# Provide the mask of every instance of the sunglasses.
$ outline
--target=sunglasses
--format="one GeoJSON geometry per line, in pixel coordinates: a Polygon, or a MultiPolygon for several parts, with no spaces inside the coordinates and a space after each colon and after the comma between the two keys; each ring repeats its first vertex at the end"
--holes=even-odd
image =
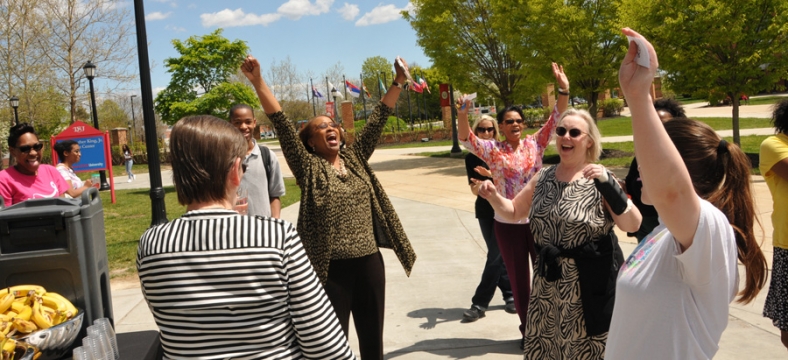
{"type": "Polygon", "coordinates": [[[507,125],[511,125],[515,123],[516,122],[517,124],[521,124],[525,121],[522,119],[508,119],[503,121],[507,125]]]}
{"type": "Polygon", "coordinates": [[[482,133],[493,132],[493,133],[495,132],[495,128],[493,127],[477,127],[477,131],[482,133]]]}
{"type": "Polygon", "coordinates": [[[23,153],[28,153],[33,149],[37,151],[41,151],[44,145],[40,142],[33,145],[26,145],[17,147],[18,150],[23,153]]]}
{"type": "Polygon", "coordinates": [[[318,125],[317,124],[317,128],[322,130],[323,129],[327,129],[329,126],[333,128],[338,128],[339,126],[339,124],[335,122],[329,122],[331,123],[324,122],[318,125]]]}
{"type": "Polygon", "coordinates": [[[571,138],[576,138],[585,133],[580,130],[576,128],[575,128],[568,130],[564,127],[559,126],[555,129],[557,136],[561,137],[565,135],[568,131],[571,138]]]}

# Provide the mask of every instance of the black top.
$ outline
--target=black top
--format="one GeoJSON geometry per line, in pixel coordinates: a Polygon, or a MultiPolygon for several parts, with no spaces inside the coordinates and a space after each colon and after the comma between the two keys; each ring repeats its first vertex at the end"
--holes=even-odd
{"type": "MultiPolygon", "coordinates": [[[[471,184],[471,179],[486,180],[492,180],[492,178],[482,176],[473,169],[478,166],[482,166],[489,170],[489,166],[485,162],[475,155],[469,152],[465,157],[466,171],[468,178],[469,184],[471,184]]],[[[490,219],[494,217],[494,210],[487,200],[478,195],[475,204],[475,218],[490,219]]]]}
{"type": "Polygon", "coordinates": [[[649,205],[643,204],[641,200],[642,184],[636,158],[634,157],[628,173],[625,179],[627,193],[629,194],[633,203],[639,210],[643,216],[657,217],[658,213],[654,207],[649,205]]]}

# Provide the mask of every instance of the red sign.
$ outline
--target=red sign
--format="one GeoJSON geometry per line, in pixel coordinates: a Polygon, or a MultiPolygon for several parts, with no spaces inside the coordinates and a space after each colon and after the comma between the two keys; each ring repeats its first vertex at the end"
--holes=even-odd
{"type": "Polygon", "coordinates": [[[447,84],[440,84],[439,86],[440,100],[440,106],[442,107],[451,106],[451,101],[449,91],[449,85],[447,84]]]}
{"type": "Polygon", "coordinates": [[[326,112],[330,118],[331,116],[332,120],[335,116],[334,111],[334,102],[327,102],[325,103],[326,107],[326,112]]]}

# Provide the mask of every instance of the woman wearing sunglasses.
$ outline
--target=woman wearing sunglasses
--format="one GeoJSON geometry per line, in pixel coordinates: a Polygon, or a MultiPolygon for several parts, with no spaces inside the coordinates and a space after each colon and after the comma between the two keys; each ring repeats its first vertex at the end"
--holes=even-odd
{"type": "Polygon", "coordinates": [[[358,338],[361,357],[365,359],[383,359],[383,331],[385,284],[384,263],[378,248],[393,248],[405,271],[409,275],[416,257],[395,211],[368,162],[406,79],[407,65],[395,60],[396,79],[371,115],[365,128],[358,133],[354,143],[341,149],[343,136],[339,125],[327,116],[318,116],[310,120],[298,134],[283,112],[278,102],[260,74],[259,62],[249,55],[240,68],[254,87],[264,110],[276,129],[285,158],[301,189],[298,229],[308,256],[326,291],[346,335],[349,327],[349,317],[352,312],[358,338]]]}
{"type": "Polygon", "coordinates": [[[9,132],[8,141],[10,154],[15,160],[16,164],[0,173],[0,194],[3,198],[6,207],[30,199],[59,197],[69,189],[69,185],[54,166],[41,163],[43,145],[39,140],[33,127],[26,123],[22,123],[12,127],[9,132]]]}
{"type": "MultiPolygon", "coordinates": [[[[569,96],[569,82],[561,67],[553,62],[552,67],[559,90],[558,102],[546,124],[532,136],[521,137],[524,127],[522,110],[515,106],[507,107],[497,114],[497,123],[505,140],[483,141],[471,132],[467,117],[470,105],[463,106],[458,111],[458,119],[459,139],[468,150],[489,165],[493,180],[502,196],[511,200],[542,166],[542,156],[551,138],[557,117],[567,108],[569,96]]],[[[531,266],[536,256],[529,221],[526,216],[515,219],[507,220],[496,213],[494,225],[495,235],[510,280],[517,312],[521,322],[519,329],[524,342],[528,308],[528,300],[530,296],[531,266]]]]}
{"type": "MultiPolygon", "coordinates": [[[[513,314],[517,313],[510,283],[498,246],[494,231],[494,211],[488,202],[478,195],[478,185],[471,179],[486,180],[490,178],[489,166],[473,153],[468,153],[465,158],[466,170],[472,194],[477,195],[475,206],[475,215],[478,220],[488,251],[481,279],[472,298],[472,306],[463,313],[463,321],[472,322],[484,317],[488,306],[494,295],[496,287],[500,289],[505,303],[505,311],[513,314]]],[[[475,121],[472,127],[474,133],[480,140],[495,140],[499,129],[494,118],[487,115],[483,115],[475,121]]]]}
{"type": "Polygon", "coordinates": [[[640,213],[627,198],[615,179],[603,166],[595,164],[601,153],[601,135],[588,111],[571,109],[562,114],[556,129],[556,144],[560,158],[558,165],[540,170],[512,200],[504,198],[491,182],[485,181],[479,186],[479,194],[490,201],[498,216],[511,220],[528,216],[538,253],[529,308],[525,347],[525,359],[602,359],[605,353],[605,345],[611,317],[617,270],[623,262],[623,256],[613,230],[615,224],[625,231],[637,230],[641,221],[640,213]]]}

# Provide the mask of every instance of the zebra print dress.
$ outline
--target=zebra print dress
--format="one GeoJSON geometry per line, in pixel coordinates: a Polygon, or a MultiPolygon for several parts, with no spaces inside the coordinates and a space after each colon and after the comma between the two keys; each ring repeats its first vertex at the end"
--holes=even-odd
{"type": "MultiPolygon", "coordinates": [[[[562,278],[549,283],[535,271],[529,305],[528,319],[525,336],[524,359],[603,359],[607,337],[606,332],[597,336],[588,336],[586,332],[577,268],[573,258],[558,257],[561,266],[562,278]]],[[[598,238],[608,233],[614,225],[612,218],[604,208],[601,194],[595,189],[593,181],[582,178],[569,183],[558,181],[555,176],[556,166],[541,169],[534,193],[532,208],[529,216],[535,243],[540,246],[549,244],[567,249],[581,245],[590,238],[598,238]]],[[[536,259],[537,269],[540,260],[536,259]]]]}

